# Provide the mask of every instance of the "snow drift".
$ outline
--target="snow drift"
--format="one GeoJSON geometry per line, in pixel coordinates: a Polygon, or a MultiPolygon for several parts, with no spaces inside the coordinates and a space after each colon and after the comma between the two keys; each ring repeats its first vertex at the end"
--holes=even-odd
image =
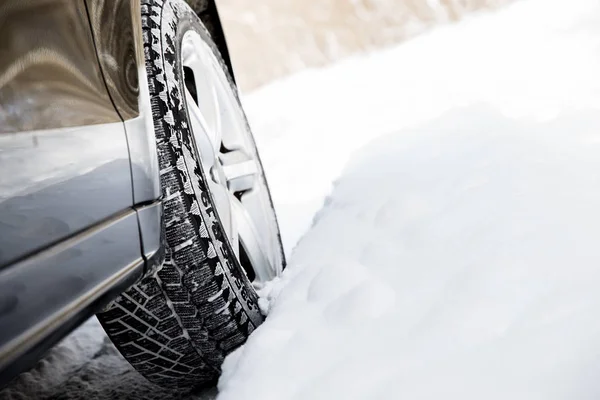
{"type": "Polygon", "coordinates": [[[222,399],[387,399],[394,398],[507,399],[596,399],[600,394],[597,376],[600,372],[600,320],[596,317],[600,304],[597,242],[600,235],[600,158],[600,114],[578,113],[541,124],[512,120],[490,110],[476,107],[454,112],[413,131],[386,136],[361,149],[346,168],[311,229],[296,248],[289,271],[271,289],[271,308],[268,321],[251,337],[246,347],[227,359],[220,389],[222,399]]]}
{"type": "Polygon", "coordinates": [[[596,249],[600,231],[600,83],[598,76],[600,53],[600,4],[594,1],[529,1],[518,3],[494,15],[480,16],[454,27],[444,28],[389,51],[351,60],[324,71],[309,72],[259,91],[249,104],[270,177],[291,262],[283,277],[265,290],[264,305],[270,316],[243,347],[226,360],[219,399],[385,399],[394,398],[507,399],[594,399],[600,397],[600,322],[596,314],[600,306],[600,255],[596,249]],[[294,243],[308,230],[291,253],[294,243]]]}

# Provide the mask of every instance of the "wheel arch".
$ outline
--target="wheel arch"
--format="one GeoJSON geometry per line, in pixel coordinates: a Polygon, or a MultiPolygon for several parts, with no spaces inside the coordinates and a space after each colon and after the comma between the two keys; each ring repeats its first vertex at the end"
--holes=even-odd
{"type": "Polygon", "coordinates": [[[222,25],[219,12],[215,0],[185,0],[199,17],[209,32],[219,51],[225,63],[235,84],[235,77],[224,31],[222,25]]]}

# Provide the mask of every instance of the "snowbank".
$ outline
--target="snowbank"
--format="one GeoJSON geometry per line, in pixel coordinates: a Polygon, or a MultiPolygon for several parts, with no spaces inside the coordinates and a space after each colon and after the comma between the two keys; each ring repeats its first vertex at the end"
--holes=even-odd
{"type": "Polygon", "coordinates": [[[597,316],[600,305],[600,255],[596,249],[600,231],[600,51],[600,3],[590,0],[563,1],[528,0],[493,15],[477,17],[458,26],[445,28],[390,51],[349,61],[325,70],[309,72],[270,86],[247,100],[269,176],[288,251],[292,254],[289,270],[264,293],[269,317],[244,346],[227,359],[219,386],[219,399],[353,399],[357,398],[544,399],[594,399],[600,397],[600,320],[597,316]]]}
{"type": "Polygon", "coordinates": [[[452,113],[422,128],[381,138],[361,150],[350,163],[309,233],[300,241],[288,272],[273,288],[272,310],[267,321],[250,339],[246,347],[227,360],[220,387],[222,399],[387,399],[394,398],[507,399],[596,399],[600,394],[600,319],[596,316],[600,305],[600,273],[597,243],[600,233],[600,130],[600,114],[578,113],[541,124],[513,120],[492,111],[474,107],[452,113]]]}

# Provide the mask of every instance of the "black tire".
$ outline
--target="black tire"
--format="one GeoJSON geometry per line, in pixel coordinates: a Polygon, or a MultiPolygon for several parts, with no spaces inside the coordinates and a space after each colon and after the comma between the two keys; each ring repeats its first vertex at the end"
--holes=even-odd
{"type": "MultiPolygon", "coordinates": [[[[164,225],[166,236],[166,261],[162,266],[124,293],[105,310],[98,314],[98,318],[109,336],[124,357],[144,376],[153,383],[182,390],[200,387],[216,383],[224,357],[242,344],[263,319],[257,303],[257,295],[235,257],[212,205],[212,200],[206,188],[204,175],[195,157],[196,151],[188,125],[182,93],[182,69],[179,58],[181,38],[186,31],[193,29],[212,47],[217,59],[221,59],[208,33],[198,18],[183,0],[142,0],[142,20],[146,63],[160,166],[164,208],[164,225]]],[[[227,74],[226,65],[221,61],[222,67],[227,74]]],[[[232,90],[237,93],[231,80],[232,90]]]]}

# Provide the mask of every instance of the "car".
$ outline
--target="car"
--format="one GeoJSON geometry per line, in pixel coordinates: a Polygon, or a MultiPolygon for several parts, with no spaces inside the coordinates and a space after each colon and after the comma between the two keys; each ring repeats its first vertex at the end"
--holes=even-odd
{"type": "Polygon", "coordinates": [[[0,385],[4,385],[19,373],[34,365],[50,347],[94,314],[125,359],[150,382],[183,391],[212,384],[218,379],[224,358],[243,343],[263,321],[256,290],[283,272],[285,261],[276,216],[258,152],[240,101],[215,0],[53,0],[35,1],[5,0],[0,7],[0,385]]]}

